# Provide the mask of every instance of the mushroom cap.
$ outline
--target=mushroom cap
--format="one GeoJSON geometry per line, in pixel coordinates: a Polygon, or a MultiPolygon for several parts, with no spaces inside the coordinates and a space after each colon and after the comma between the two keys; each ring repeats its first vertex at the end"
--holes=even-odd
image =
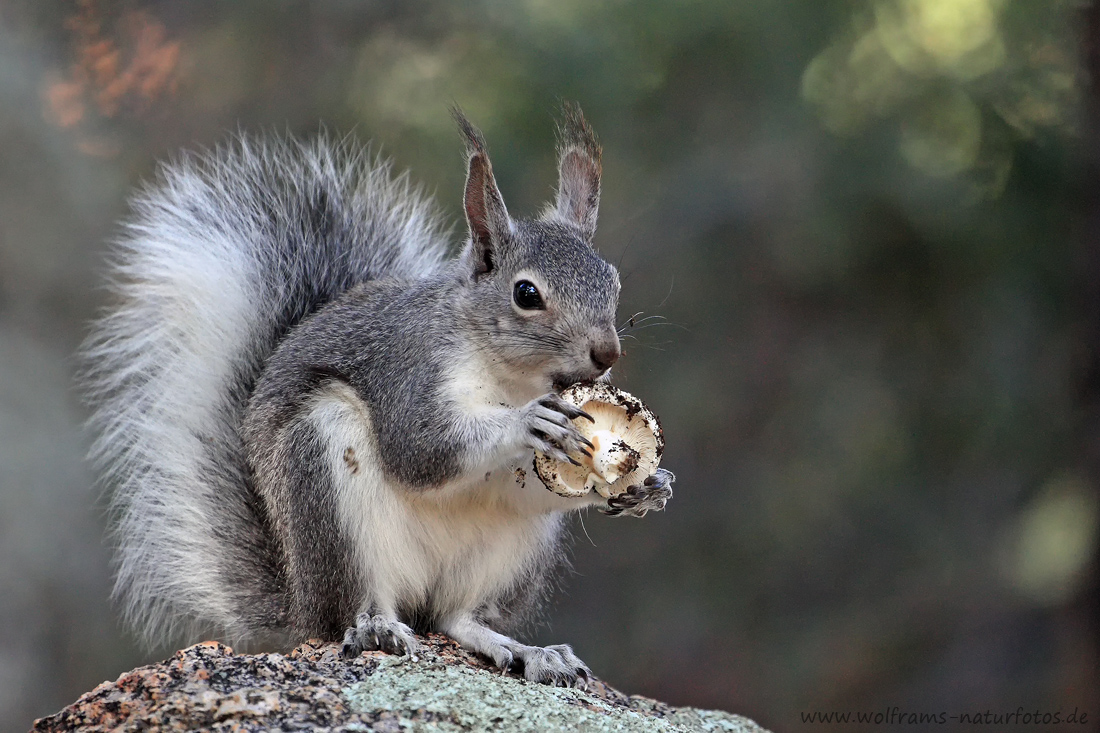
{"type": "Polygon", "coordinates": [[[620,494],[653,474],[659,464],[664,448],[663,432],[657,417],[640,399],[605,382],[573,384],[562,392],[562,398],[584,410],[594,418],[595,423],[581,417],[571,420],[583,436],[593,443],[592,456],[572,455],[582,466],[556,460],[536,451],[534,463],[535,471],[548,489],[562,496],[577,497],[595,491],[606,498],[620,494]]]}

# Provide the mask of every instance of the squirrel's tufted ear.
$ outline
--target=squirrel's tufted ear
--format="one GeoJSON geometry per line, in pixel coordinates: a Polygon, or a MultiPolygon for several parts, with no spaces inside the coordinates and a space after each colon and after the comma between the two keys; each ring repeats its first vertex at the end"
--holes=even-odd
{"type": "Polygon", "coordinates": [[[562,106],[562,122],[558,129],[559,183],[555,207],[547,213],[561,218],[579,227],[590,242],[595,233],[600,191],[600,183],[602,168],[601,158],[602,152],[594,132],[578,106],[565,101],[562,106]]]}
{"type": "Polygon", "coordinates": [[[493,175],[483,136],[479,130],[473,126],[461,111],[456,107],[451,110],[466,143],[468,166],[464,195],[464,207],[471,240],[471,249],[467,252],[475,279],[490,272],[495,268],[500,246],[509,240],[512,230],[512,224],[493,175]]]}

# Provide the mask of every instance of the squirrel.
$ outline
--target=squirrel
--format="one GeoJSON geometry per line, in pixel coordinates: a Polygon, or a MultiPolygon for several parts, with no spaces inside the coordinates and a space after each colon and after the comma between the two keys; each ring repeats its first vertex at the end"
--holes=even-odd
{"type": "Polygon", "coordinates": [[[548,577],[563,560],[564,523],[568,513],[594,505],[606,514],[638,516],[666,507],[674,476],[663,468],[619,497],[564,498],[523,477],[536,450],[565,461],[586,442],[570,420],[586,415],[557,394],[570,383],[605,379],[621,353],[615,320],[620,284],[616,269],[593,248],[600,191],[601,147],[578,106],[566,103],[558,133],[557,197],[536,219],[512,219],[498,190],[483,136],[457,108],[452,111],[465,142],[467,170],[463,201],[469,236],[453,257],[435,204],[389,163],[348,140],[238,136],[223,146],[160,165],[156,179],[137,192],[108,266],[112,302],[94,324],[84,348],[84,381],[97,434],[91,453],[112,492],[110,502],[117,556],[115,592],[126,618],[151,643],[215,636],[237,645],[288,647],[312,637],[341,642],[345,656],[375,649],[415,656],[418,632],[436,630],[531,681],[582,686],[592,673],[568,645],[532,647],[505,635],[540,604],[548,577]]]}

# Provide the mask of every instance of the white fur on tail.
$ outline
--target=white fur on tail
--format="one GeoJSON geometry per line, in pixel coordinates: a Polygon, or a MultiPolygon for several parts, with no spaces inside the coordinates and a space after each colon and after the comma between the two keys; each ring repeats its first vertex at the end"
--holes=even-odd
{"type": "Polygon", "coordinates": [[[219,574],[228,558],[242,552],[218,536],[219,518],[226,512],[249,514],[244,491],[225,491],[226,484],[248,481],[238,429],[252,383],[284,331],[322,303],[358,282],[392,274],[412,278],[429,275],[443,263],[447,246],[432,205],[385,164],[345,143],[333,144],[322,137],[313,143],[241,140],[200,156],[188,156],[161,169],[157,181],[139,194],[109,263],[112,301],[86,341],[83,381],[94,407],[91,423],[98,434],[92,452],[110,488],[117,546],[116,596],[123,600],[126,615],[150,643],[216,629],[231,639],[246,637],[248,629],[219,574]]]}

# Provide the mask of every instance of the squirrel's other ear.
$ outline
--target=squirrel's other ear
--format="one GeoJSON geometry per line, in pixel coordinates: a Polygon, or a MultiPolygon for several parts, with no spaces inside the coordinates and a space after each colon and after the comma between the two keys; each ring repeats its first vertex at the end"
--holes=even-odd
{"type": "Polygon", "coordinates": [[[562,106],[563,119],[558,131],[559,181],[555,207],[549,213],[579,227],[590,242],[595,233],[600,190],[602,151],[594,132],[578,106],[565,101],[562,106]]]}
{"type": "Polygon", "coordinates": [[[510,237],[512,228],[511,221],[495,181],[482,134],[469,121],[456,106],[451,111],[466,142],[468,165],[464,196],[464,207],[470,234],[472,250],[468,252],[474,277],[479,277],[492,271],[495,267],[500,245],[510,237]]]}

